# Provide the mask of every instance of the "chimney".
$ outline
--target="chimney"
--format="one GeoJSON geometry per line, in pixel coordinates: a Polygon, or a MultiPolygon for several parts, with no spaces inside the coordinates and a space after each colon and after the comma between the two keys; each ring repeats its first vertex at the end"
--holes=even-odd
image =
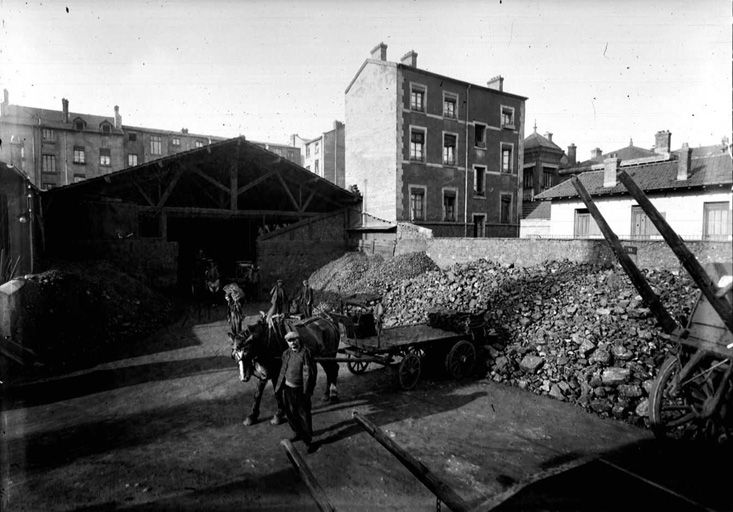
{"type": "Polygon", "coordinates": [[[550,132],[546,132],[544,135],[546,139],[547,139],[551,142],[552,142],[552,138],[553,134],[550,132]]]}
{"type": "Polygon", "coordinates": [[[602,157],[602,151],[600,148],[596,148],[591,151],[591,158],[594,159],[598,159],[602,157]]]}
{"type": "Polygon", "coordinates": [[[678,166],[677,179],[679,181],[683,181],[688,179],[691,166],[691,150],[686,142],[681,147],[679,154],[678,166]]]}
{"type": "Polygon", "coordinates": [[[383,61],[387,61],[387,45],[386,46],[382,41],[371,50],[371,58],[383,61]]]}
{"type": "Polygon", "coordinates": [[[671,133],[666,130],[658,131],[655,135],[655,153],[660,154],[665,154],[670,152],[671,137],[671,133]]]}
{"type": "Polygon", "coordinates": [[[119,106],[115,105],[114,108],[114,113],[115,111],[114,118],[114,127],[117,128],[121,128],[121,117],[119,113],[119,106]]]}
{"type": "Polygon", "coordinates": [[[417,63],[417,53],[413,50],[411,50],[401,57],[401,62],[402,64],[415,68],[417,63]]]}
{"type": "Polygon", "coordinates": [[[181,131],[182,134],[188,134],[188,128],[182,128],[181,131]]]}
{"type": "Polygon", "coordinates": [[[572,144],[568,146],[567,155],[568,163],[571,167],[576,165],[576,146],[574,143],[570,143],[572,144]]]}
{"type": "Polygon", "coordinates": [[[501,75],[497,75],[489,80],[487,83],[487,87],[493,89],[500,91],[503,91],[503,83],[504,79],[501,75]]]}
{"type": "Polygon", "coordinates": [[[9,104],[9,92],[6,88],[3,91],[3,100],[1,105],[0,103],[0,115],[7,115],[7,108],[9,104]]]}
{"type": "Polygon", "coordinates": [[[616,158],[608,158],[604,160],[604,179],[603,186],[604,188],[615,187],[617,182],[616,179],[616,174],[620,163],[620,159],[616,158]]]}
{"type": "Polygon", "coordinates": [[[68,99],[62,97],[63,122],[68,124],[69,120],[69,103],[68,99]]]}

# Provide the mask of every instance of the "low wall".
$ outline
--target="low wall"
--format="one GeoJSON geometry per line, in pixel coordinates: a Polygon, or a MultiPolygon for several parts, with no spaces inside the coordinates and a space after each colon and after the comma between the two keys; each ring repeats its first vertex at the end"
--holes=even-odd
{"type": "MultiPolygon", "coordinates": [[[[549,260],[568,260],[580,263],[611,264],[615,263],[616,259],[605,240],[569,239],[472,238],[421,238],[398,240],[395,255],[422,250],[442,268],[455,264],[484,258],[504,264],[513,264],[519,266],[530,266],[540,264],[549,260]]],[[[631,256],[640,268],[663,268],[673,270],[682,268],[679,261],[665,241],[634,241],[622,241],[624,246],[636,247],[636,255],[631,256]]],[[[690,241],[685,244],[703,265],[711,261],[732,262],[731,242],[690,241]]]]}

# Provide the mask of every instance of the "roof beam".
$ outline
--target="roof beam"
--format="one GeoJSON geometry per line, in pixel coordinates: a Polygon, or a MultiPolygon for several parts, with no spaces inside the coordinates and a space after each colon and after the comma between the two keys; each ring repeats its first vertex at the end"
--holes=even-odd
{"type": "Polygon", "coordinates": [[[276,175],[282,186],[286,192],[292,203],[297,211],[300,212],[301,209],[299,204],[298,203],[295,199],[285,181],[279,172],[277,172],[276,175]]]}
{"type": "Polygon", "coordinates": [[[316,194],[315,190],[312,190],[309,196],[304,203],[301,209],[301,212],[304,212],[307,208],[312,199],[314,198],[316,194]]]}
{"type": "MultiPolygon", "coordinates": [[[[204,217],[227,218],[259,218],[263,216],[274,216],[300,218],[304,216],[308,217],[322,215],[321,213],[305,213],[293,211],[277,210],[241,210],[233,211],[225,209],[190,207],[163,207],[162,210],[169,218],[174,217],[204,217]]],[[[146,212],[146,211],[157,212],[161,211],[156,207],[141,207],[139,211],[146,212]]]]}
{"type": "Polygon", "coordinates": [[[178,182],[184,171],[184,167],[179,167],[176,172],[176,173],[172,179],[169,183],[165,191],[157,204],[157,208],[161,208],[164,206],[178,182]]]}
{"type": "Polygon", "coordinates": [[[237,194],[240,195],[246,191],[254,187],[264,181],[272,177],[277,171],[270,171],[264,175],[245,185],[237,189],[237,194]]]}
{"type": "Polygon", "coordinates": [[[192,172],[199,176],[208,182],[212,184],[220,189],[228,194],[230,192],[230,188],[222,184],[218,181],[212,178],[197,168],[192,168],[192,172]]]}
{"type": "Polygon", "coordinates": [[[155,206],[155,204],[145,192],[137,181],[137,180],[132,179],[134,180],[131,180],[133,184],[138,191],[150,206],[155,206]]]}
{"type": "Polygon", "coordinates": [[[230,191],[230,210],[235,211],[238,209],[238,167],[237,163],[233,163],[230,167],[230,191]]]}

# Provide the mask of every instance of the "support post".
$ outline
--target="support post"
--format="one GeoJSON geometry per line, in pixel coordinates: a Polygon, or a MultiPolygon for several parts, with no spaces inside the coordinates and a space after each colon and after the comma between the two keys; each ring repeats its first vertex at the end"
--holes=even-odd
{"type": "Polygon", "coordinates": [[[608,225],[593,201],[590,195],[580,181],[577,176],[572,176],[571,182],[585,204],[620,263],[645,302],[657,318],[664,332],[670,333],[676,328],[677,323],[665,308],[640,271],[625,251],[618,238],[608,225]]]}
{"type": "Polygon", "coordinates": [[[625,171],[620,171],[618,175],[619,180],[624,184],[629,192],[652,222],[697,285],[730,331],[733,333],[733,309],[724,297],[717,297],[717,287],[682,240],[670,226],[635,182],[625,171]]]}
{"type": "Polygon", "coordinates": [[[469,510],[468,504],[451,488],[435,476],[428,468],[389,438],[383,431],[356,411],[353,411],[353,417],[360,426],[364,429],[390,452],[442,502],[446,504],[453,512],[463,512],[469,510]]]}
{"type": "Polygon", "coordinates": [[[238,208],[238,174],[237,163],[231,165],[230,172],[230,210],[235,212],[238,208]]]}
{"type": "Polygon", "coordinates": [[[334,512],[335,510],[329,501],[324,491],[310,470],[305,461],[289,440],[285,439],[280,443],[285,450],[288,457],[302,479],[321,512],[334,512]]]}

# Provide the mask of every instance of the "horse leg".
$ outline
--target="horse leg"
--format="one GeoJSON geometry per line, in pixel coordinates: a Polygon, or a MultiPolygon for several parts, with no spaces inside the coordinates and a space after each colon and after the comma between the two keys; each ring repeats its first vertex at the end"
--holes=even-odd
{"type": "Polygon", "coordinates": [[[254,399],[252,408],[251,413],[247,416],[243,422],[243,425],[248,426],[252,425],[256,423],[259,416],[259,412],[262,395],[267,382],[264,380],[257,379],[257,384],[255,390],[254,399]]]}
{"type": "Polygon", "coordinates": [[[323,361],[321,365],[326,375],[326,386],[324,392],[323,402],[337,402],[339,398],[336,384],[338,371],[339,367],[337,362],[333,361],[323,361]]]}
{"type": "MultiPolygon", "coordinates": [[[[277,411],[273,416],[270,422],[273,425],[278,425],[284,423],[286,420],[284,409],[284,405],[283,400],[282,393],[275,392],[274,394],[277,406],[277,411]]],[[[273,390],[274,392],[276,385],[276,379],[271,379],[273,390]]]]}

